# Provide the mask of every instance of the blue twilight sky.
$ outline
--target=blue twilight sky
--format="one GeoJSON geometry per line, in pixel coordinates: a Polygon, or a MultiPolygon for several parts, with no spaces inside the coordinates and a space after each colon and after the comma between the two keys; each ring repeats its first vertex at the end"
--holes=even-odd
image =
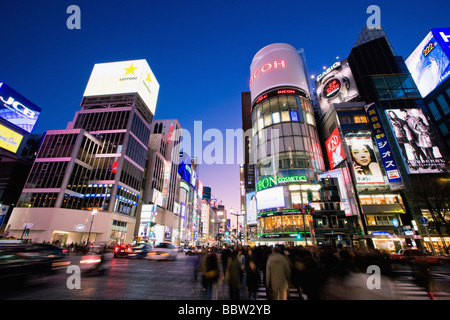
{"type": "MultiPolygon", "coordinates": [[[[183,127],[193,132],[193,121],[202,121],[203,131],[214,127],[222,131],[241,128],[241,92],[248,91],[249,69],[253,57],[258,50],[271,43],[284,42],[305,50],[308,67],[311,74],[319,74],[322,68],[347,57],[368,17],[366,10],[369,5],[378,5],[381,10],[381,23],[388,34],[397,54],[406,58],[431,28],[450,27],[450,2],[446,0],[412,1],[328,1],[204,0],[164,1],[142,0],[32,0],[0,0],[0,79],[40,107],[42,112],[33,133],[41,133],[51,129],[64,129],[79,108],[84,90],[95,63],[140,59],[146,59],[160,84],[160,89],[155,119],[177,118],[183,127]],[[70,5],[78,5],[81,10],[81,30],[68,30],[66,21],[70,15],[65,12],[70,5]]],[[[211,186],[213,194],[229,208],[239,209],[239,165],[224,164],[219,166],[203,165],[198,175],[204,185],[211,186]]]]}

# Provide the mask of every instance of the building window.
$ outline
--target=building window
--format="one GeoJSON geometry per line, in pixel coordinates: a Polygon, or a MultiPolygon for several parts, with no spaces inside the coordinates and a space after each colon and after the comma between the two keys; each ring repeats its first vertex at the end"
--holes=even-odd
{"type": "Polygon", "coordinates": [[[420,98],[420,95],[414,83],[409,75],[390,75],[386,76],[373,76],[372,79],[380,100],[393,99],[418,98],[420,98]]]}
{"type": "Polygon", "coordinates": [[[437,121],[441,119],[441,116],[438,109],[433,101],[432,100],[429,104],[428,102],[428,107],[432,114],[435,120],[437,121]]]}
{"type": "Polygon", "coordinates": [[[439,127],[443,136],[445,136],[449,134],[449,131],[446,124],[444,123],[443,123],[439,125],[439,127]]]}
{"type": "Polygon", "coordinates": [[[438,102],[441,107],[441,108],[445,115],[446,114],[450,113],[450,108],[446,100],[442,94],[438,96],[436,98],[438,102]]]}
{"type": "Polygon", "coordinates": [[[363,115],[356,115],[358,116],[354,116],[353,119],[354,123],[368,123],[368,119],[367,116],[363,115]]]}

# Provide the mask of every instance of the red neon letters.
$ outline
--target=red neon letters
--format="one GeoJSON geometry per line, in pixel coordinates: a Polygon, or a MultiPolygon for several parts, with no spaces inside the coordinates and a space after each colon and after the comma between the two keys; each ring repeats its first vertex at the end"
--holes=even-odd
{"type": "Polygon", "coordinates": [[[282,61],[275,61],[272,63],[268,63],[264,64],[261,68],[257,69],[251,77],[250,79],[249,86],[251,86],[254,80],[262,74],[272,69],[276,69],[279,67],[285,68],[286,66],[285,60],[280,60],[282,61]]]}

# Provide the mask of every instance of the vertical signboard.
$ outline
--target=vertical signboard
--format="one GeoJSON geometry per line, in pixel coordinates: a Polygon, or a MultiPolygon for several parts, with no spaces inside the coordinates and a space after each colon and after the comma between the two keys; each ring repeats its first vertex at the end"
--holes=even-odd
{"type": "Polygon", "coordinates": [[[336,127],[332,133],[328,138],[325,143],[325,144],[327,151],[330,168],[331,169],[333,169],[345,159],[344,151],[342,147],[342,144],[338,128],[336,127]]]}
{"type": "Polygon", "coordinates": [[[386,173],[389,183],[400,183],[402,182],[399,171],[394,158],[391,148],[389,144],[377,110],[376,105],[372,103],[372,104],[364,106],[366,111],[379,152],[381,156],[382,160],[386,173]]]}

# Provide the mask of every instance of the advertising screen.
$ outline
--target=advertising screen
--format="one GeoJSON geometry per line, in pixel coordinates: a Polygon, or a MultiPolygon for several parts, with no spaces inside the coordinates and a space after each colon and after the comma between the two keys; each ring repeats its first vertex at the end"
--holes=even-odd
{"type": "Polygon", "coordinates": [[[0,117],[12,124],[30,133],[31,133],[36,123],[41,111],[41,109],[10,87],[4,83],[0,83],[0,117]]]}
{"type": "Polygon", "coordinates": [[[135,60],[131,61],[126,61],[107,63],[95,64],[84,93],[84,96],[97,96],[115,94],[138,93],[153,115],[155,114],[157,99],[160,86],[146,60],[135,60]]]}
{"type": "Polygon", "coordinates": [[[411,109],[389,109],[385,111],[393,131],[407,169],[409,174],[436,173],[442,172],[445,167],[445,161],[437,144],[436,137],[432,132],[429,124],[421,109],[417,108],[411,109]]]}
{"type": "Polygon", "coordinates": [[[415,82],[422,97],[426,96],[440,84],[450,76],[450,59],[448,55],[448,48],[443,48],[440,43],[446,43],[447,38],[443,37],[440,32],[435,32],[439,37],[440,42],[436,38],[433,31],[430,31],[427,35],[406,60],[404,60],[415,82]]]}
{"type": "Polygon", "coordinates": [[[8,128],[2,125],[0,125],[0,147],[9,151],[16,153],[18,149],[23,138],[23,136],[8,128]]]}
{"type": "Polygon", "coordinates": [[[374,147],[370,136],[359,137],[357,136],[346,136],[345,140],[349,149],[349,153],[352,159],[353,167],[356,178],[357,184],[369,184],[384,183],[383,175],[374,151],[374,147]]]}
{"type": "Polygon", "coordinates": [[[284,207],[285,205],[283,189],[283,187],[273,187],[275,188],[270,188],[260,191],[259,190],[256,194],[257,208],[259,210],[263,210],[273,208],[284,207]]]}
{"type": "Polygon", "coordinates": [[[327,112],[332,103],[340,103],[347,102],[359,96],[359,95],[353,75],[347,60],[346,59],[342,61],[334,63],[331,67],[327,68],[324,72],[317,77],[315,82],[316,90],[322,112],[327,112]]]}
{"type": "Polygon", "coordinates": [[[254,192],[250,192],[246,194],[246,208],[247,224],[249,225],[256,224],[257,222],[257,212],[256,193],[254,192]]]}
{"type": "Polygon", "coordinates": [[[343,150],[340,136],[338,128],[336,127],[332,133],[328,138],[325,143],[325,144],[327,151],[330,168],[331,169],[333,169],[345,159],[344,150],[343,150]]]}

